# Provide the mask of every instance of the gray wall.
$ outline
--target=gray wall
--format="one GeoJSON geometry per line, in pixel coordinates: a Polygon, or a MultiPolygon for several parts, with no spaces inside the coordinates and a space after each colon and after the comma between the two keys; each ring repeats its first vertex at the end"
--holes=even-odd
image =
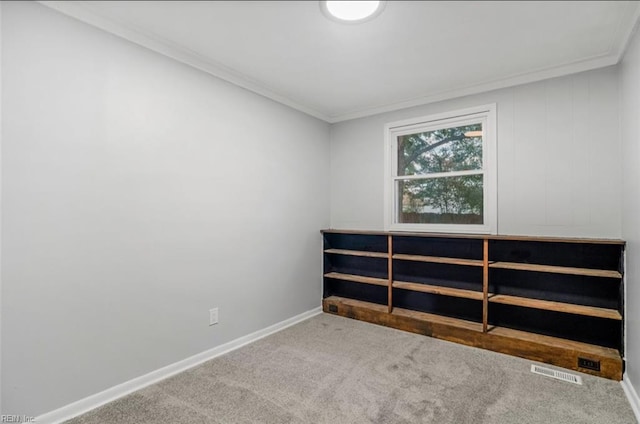
{"type": "Polygon", "coordinates": [[[632,337],[640,317],[633,309],[640,298],[632,284],[639,272],[640,154],[640,42],[637,35],[622,67],[620,91],[618,68],[613,67],[336,124],[326,124],[33,3],[5,2],[2,6],[2,294],[2,413],[38,415],[242,336],[320,305],[320,227],[383,229],[383,125],[389,122],[493,102],[498,104],[498,227],[501,234],[517,234],[624,238],[628,240],[628,372],[634,382],[640,381],[640,342],[632,337]],[[208,308],[220,307],[220,324],[208,327],[208,308]]]}
{"type": "Polygon", "coordinates": [[[495,91],[340,123],[331,127],[331,224],[333,228],[358,229],[384,229],[383,191],[384,187],[383,125],[390,122],[491,103],[497,103],[498,183],[498,233],[514,234],[587,237],[620,237],[620,151],[618,97],[618,74],[615,66],[598,70],[495,91]]]}
{"type": "Polygon", "coordinates": [[[319,306],[321,297],[320,228],[328,226],[329,125],[86,25],[32,2],[9,2],[2,5],[3,102],[2,191],[2,389],[4,414],[38,415],[319,306]],[[220,307],[220,324],[208,327],[208,308],[220,307]]]}
{"type": "Polygon", "coordinates": [[[626,321],[627,331],[626,372],[630,382],[635,385],[636,392],[640,392],[640,285],[640,208],[640,32],[636,32],[629,46],[620,68],[621,116],[623,165],[622,184],[623,189],[622,206],[622,237],[627,241],[626,254],[626,321]]]}

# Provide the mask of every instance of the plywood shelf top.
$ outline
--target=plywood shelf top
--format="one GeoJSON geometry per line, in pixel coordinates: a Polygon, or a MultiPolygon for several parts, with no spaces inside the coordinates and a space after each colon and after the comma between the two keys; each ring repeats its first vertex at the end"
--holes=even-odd
{"type": "Polygon", "coordinates": [[[368,235],[403,237],[447,238],[470,239],[483,240],[483,239],[494,240],[528,241],[543,242],[570,243],[583,243],[600,244],[625,245],[625,241],[618,239],[592,238],[570,238],[543,236],[505,235],[474,234],[456,233],[411,232],[394,232],[370,230],[354,230],[332,229],[323,229],[320,233],[327,234],[345,234],[368,235]]]}
{"type": "Polygon", "coordinates": [[[359,256],[363,257],[384,258],[388,258],[388,253],[384,252],[364,251],[353,250],[341,249],[335,249],[325,249],[324,251],[325,253],[342,255],[359,256]]]}
{"type": "Polygon", "coordinates": [[[506,295],[494,295],[489,297],[489,302],[530,308],[553,311],[573,314],[587,316],[617,320],[621,320],[623,316],[616,310],[612,309],[589,306],[566,303],[506,295]]]}
{"type": "Polygon", "coordinates": [[[494,262],[489,264],[490,268],[508,269],[526,271],[543,272],[550,273],[574,275],[599,277],[608,278],[621,278],[622,276],[618,271],[597,269],[581,268],[557,266],[537,264],[506,262],[494,262]]]}
{"type": "Polygon", "coordinates": [[[393,281],[393,287],[401,289],[421,292],[440,295],[477,300],[483,300],[483,293],[480,291],[476,291],[433,285],[409,282],[397,281],[393,281]]]}
{"type": "Polygon", "coordinates": [[[437,263],[457,265],[472,266],[483,267],[483,261],[479,260],[460,258],[443,257],[431,256],[415,255],[403,254],[394,254],[393,259],[409,261],[425,262],[430,263],[437,263]]]}
{"type": "Polygon", "coordinates": [[[371,277],[364,276],[351,274],[347,274],[335,272],[331,272],[324,275],[325,277],[335,279],[354,282],[359,283],[375,285],[388,287],[388,280],[386,279],[371,277]]]}

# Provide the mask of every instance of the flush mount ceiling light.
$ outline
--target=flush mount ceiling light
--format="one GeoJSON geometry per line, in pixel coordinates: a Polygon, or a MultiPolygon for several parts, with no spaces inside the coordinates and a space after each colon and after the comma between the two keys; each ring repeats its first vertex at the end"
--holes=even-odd
{"type": "Polygon", "coordinates": [[[361,23],[373,19],[381,13],[385,5],[385,1],[320,1],[320,6],[324,14],[329,18],[336,21],[344,23],[361,23]]]}

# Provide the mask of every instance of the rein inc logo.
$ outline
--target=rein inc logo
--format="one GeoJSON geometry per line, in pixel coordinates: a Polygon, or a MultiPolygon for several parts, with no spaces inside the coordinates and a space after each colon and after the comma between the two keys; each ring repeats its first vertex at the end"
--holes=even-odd
{"type": "Polygon", "coordinates": [[[0,423],[34,423],[36,422],[35,417],[31,416],[23,415],[0,415],[0,423]]]}

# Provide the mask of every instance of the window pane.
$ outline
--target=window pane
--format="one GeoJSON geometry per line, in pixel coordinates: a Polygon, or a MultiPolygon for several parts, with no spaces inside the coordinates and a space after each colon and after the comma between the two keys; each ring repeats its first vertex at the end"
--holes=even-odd
{"type": "Polygon", "coordinates": [[[402,136],[398,136],[398,175],[416,175],[432,173],[482,169],[482,123],[441,129],[402,136]]]}
{"type": "Polygon", "coordinates": [[[396,198],[398,203],[398,223],[439,224],[483,224],[483,175],[468,175],[464,176],[433,178],[417,180],[400,180],[397,184],[396,198]]]}

